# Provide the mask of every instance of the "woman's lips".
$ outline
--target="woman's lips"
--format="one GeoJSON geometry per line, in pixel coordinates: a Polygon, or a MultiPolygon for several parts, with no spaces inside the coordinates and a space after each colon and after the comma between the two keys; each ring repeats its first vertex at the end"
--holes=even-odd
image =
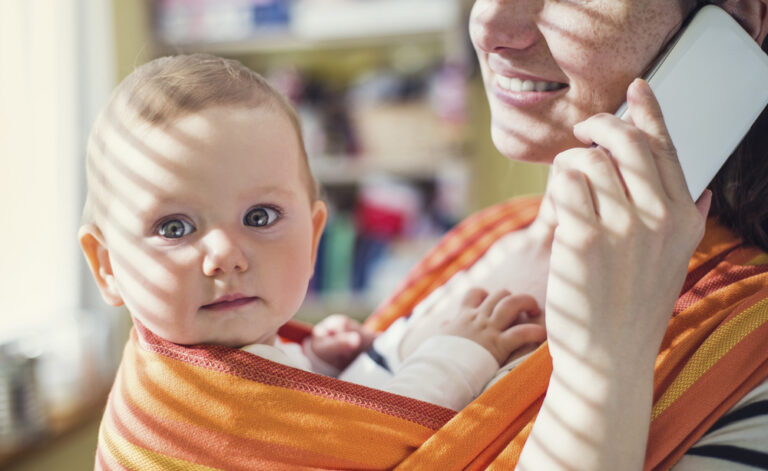
{"type": "Polygon", "coordinates": [[[225,296],[212,303],[204,305],[200,308],[208,310],[217,311],[234,309],[258,300],[258,297],[247,297],[240,295],[236,296],[225,296]]]}
{"type": "Polygon", "coordinates": [[[544,76],[532,75],[509,67],[505,62],[497,60],[493,56],[488,59],[489,72],[491,72],[490,81],[487,85],[497,99],[503,103],[516,107],[521,107],[535,104],[550,99],[568,89],[568,84],[554,80],[553,77],[548,78],[544,76]]]}

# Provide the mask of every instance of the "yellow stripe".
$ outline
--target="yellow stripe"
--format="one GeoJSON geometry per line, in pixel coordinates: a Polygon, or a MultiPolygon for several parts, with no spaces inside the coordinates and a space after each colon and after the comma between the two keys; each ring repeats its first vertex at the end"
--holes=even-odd
{"type": "Polygon", "coordinates": [[[768,254],[764,253],[761,253],[761,254],[751,260],[747,263],[744,265],[754,266],[768,264],[768,254]]]}
{"type": "Polygon", "coordinates": [[[108,425],[102,422],[100,433],[101,437],[100,441],[106,446],[110,454],[123,466],[130,469],[141,470],[152,470],[207,471],[222,471],[217,468],[213,468],[166,456],[135,445],[126,440],[117,433],[114,433],[108,425]]]}
{"type": "Polygon", "coordinates": [[[684,394],[686,390],[702,376],[729,351],[750,333],[768,321],[768,299],[763,299],[717,329],[713,333],[695,353],[659,400],[654,404],[652,412],[652,421],[659,416],[671,405],[684,394]]]}

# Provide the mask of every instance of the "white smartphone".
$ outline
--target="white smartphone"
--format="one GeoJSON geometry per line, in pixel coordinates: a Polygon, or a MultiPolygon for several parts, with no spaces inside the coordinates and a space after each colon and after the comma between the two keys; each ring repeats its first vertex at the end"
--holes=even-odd
{"type": "MultiPolygon", "coordinates": [[[[717,6],[709,5],[699,9],[660,56],[645,76],[660,104],[672,141],[676,148],[689,191],[695,201],[699,197],[740,142],[768,103],[768,56],[737,22],[726,12],[717,6]]],[[[625,103],[615,114],[625,119],[627,112],[625,103]]]]}

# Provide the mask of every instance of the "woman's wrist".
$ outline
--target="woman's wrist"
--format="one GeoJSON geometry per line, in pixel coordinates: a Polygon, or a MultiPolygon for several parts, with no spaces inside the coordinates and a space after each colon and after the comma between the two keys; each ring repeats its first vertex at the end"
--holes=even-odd
{"type": "Polygon", "coordinates": [[[645,454],[652,399],[653,377],[653,360],[637,362],[631,365],[618,362],[604,362],[600,365],[590,362],[589,358],[564,358],[560,355],[553,363],[553,371],[545,400],[521,459],[519,469],[567,469],[571,470],[642,469],[645,454]],[[574,450],[578,451],[579,463],[574,463],[567,457],[574,456],[574,450]]]}

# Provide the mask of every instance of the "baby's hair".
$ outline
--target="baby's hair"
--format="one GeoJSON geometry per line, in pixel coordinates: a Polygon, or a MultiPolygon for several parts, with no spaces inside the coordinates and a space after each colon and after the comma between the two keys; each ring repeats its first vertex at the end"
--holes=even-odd
{"type": "Polygon", "coordinates": [[[109,134],[109,127],[161,126],[192,113],[216,106],[261,107],[271,107],[287,116],[296,133],[303,162],[304,172],[311,200],[318,199],[318,186],[310,171],[298,116],[291,104],[259,74],[249,69],[237,61],[206,54],[197,53],[158,58],[138,67],[116,87],[110,99],[93,126],[87,145],[87,178],[89,189],[83,216],[83,222],[91,222],[94,218],[94,203],[91,188],[104,175],[96,175],[94,162],[108,150],[109,145],[105,136],[109,134]]]}

